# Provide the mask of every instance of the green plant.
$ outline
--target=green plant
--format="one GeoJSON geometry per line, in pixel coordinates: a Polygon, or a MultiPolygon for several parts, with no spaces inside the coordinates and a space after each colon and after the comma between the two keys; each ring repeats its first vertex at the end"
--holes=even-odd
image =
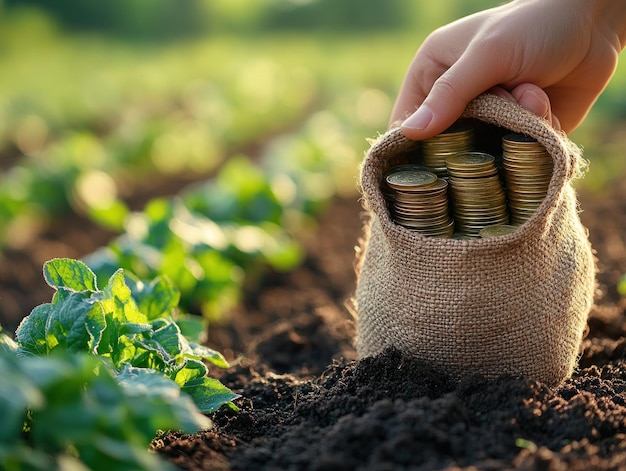
{"type": "Polygon", "coordinates": [[[187,395],[181,394],[179,386],[156,372],[127,366],[117,373],[96,357],[83,353],[72,355],[66,352],[46,357],[18,355],[5,335],[0,345],[0,370],[3,380],[0,384],[0,468],[7,471],[28,470],[124,470],[168,470],[173,468],[148,451],[148,447],[158,430],[180,430],[190,433],[211,427],[211,421],[199,412],[187,395]]]}
{"type": "Polygon", "coordinates": [[[53,470],[82,469],[101,470],[168,470],[173,468],[148,451],[148,445],[159,430],[179,430],[190,433],[211,427],[211,421],[204,415],[226,404],[235,409],[231,401],[239,396],[208,376],[206,362],[219,367],[229,366],[221,354],[197,342],[204,326],[199,319],[187,318],[176,312],[180,294],[172,282],[162,276],[146,284],[119,269],[115,272],[101,290],[97,288],[96,275],[82,262],[70,259],[53,259],[44,264],[44,276],[47,283],[56,290],[51,303],[39,305],[20,324],[14,340],[0,332],[0,417],[0,470],[53,470]],[[182,335],[178,321],[194,340],[182,335]]]}
{"type": "Polygon", "coordinates": [[[179,292],[171,282],[162,276],[147,284],[132,279],[133,294],[121,269],[115,272],[102,290],[97,289],[96,276],[83,262],[69,259],[54,259],[44,264],[44,276],[47,283],[56,290],[52,302],[38,306],[22,322],[16,332],[18,355],[48,355],[63,350],[70,354],[89,353],[99,356],[117,372],[126,371],[130,367],[156,371],[177,384],[183,392],[189,394],[202,413],[212,412],[237,396],[216,380],[209,377],[205,361],[219,367],[229,367],[222,354],[185,338],[173,318],[179,298],[179,292]]]}

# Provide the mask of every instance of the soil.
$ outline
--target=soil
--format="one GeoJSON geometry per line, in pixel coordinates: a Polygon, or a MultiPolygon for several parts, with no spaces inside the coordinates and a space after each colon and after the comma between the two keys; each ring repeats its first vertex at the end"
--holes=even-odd
{"type": "MultiPolygon", "coordinates": [[[[598,290],[577,372],[561,386],[552,388],[527,378],[504,376],[493,381],[473,376],[456,385],[443,372],[392,349],[379,356],[357,361],[353,343],[355,327],[349,301],[355,286],[354,249],[362,230],[361,208],[356,198],[336,200],[322,220],[318,230],[306,240],[309,256],[302,267],[289,274],[268,273],[261,286],[249,287],[242,305],[221,325],[210,326],[207,344],[223,352],[235,365],[227,370],[212,370],[214,375],[240,395],[238,414],[224,408],[213,415],[214,428],[191,436],[169,431],[154,439],[154,451],[183,470],[502,470],[583,470],[626,469],[626,304],[615,288],[626,268],[626,181],[609,187],[603,195],[580,194],[583,220],[599,259],[598,290]]],[[[84,221],[72,220],[41,234],[29,250],[4,253],[0,265],[0,316],[5,326],[12,313],[27,313],[36,304],[50,300],[51,290],[41,281],[41,264],[52,256],[82,256],[108,236],[84,221]]]]}

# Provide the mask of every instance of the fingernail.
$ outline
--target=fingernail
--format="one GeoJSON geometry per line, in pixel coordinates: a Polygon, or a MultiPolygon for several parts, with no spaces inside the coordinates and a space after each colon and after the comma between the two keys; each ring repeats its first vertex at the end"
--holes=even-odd
{"type": "Polygon", "coordinates": [[[402,123],[402,127],[405,128],[419,130],[425,129],[430,123],[432,121],[433,115],[432,111],[426,106],[420,106],[417,110],[402,123]]]}

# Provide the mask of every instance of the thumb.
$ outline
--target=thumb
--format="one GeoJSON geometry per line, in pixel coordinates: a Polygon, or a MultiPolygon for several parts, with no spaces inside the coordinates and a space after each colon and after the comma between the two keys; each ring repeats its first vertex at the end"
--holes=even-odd
{"type": "Polygon", "coordinates": [[[472,55],[466,53],[435,81],[430,91],[418,109],[402,123],[401,127],[405,136],[410,139],[419,140],[428,138],[440,133],[453,124],[461,115],[470,101],[474,98],[498,83],[498,77],[490,73],[489,69],[493,69],[493,64],[485,64],[476,58],[468,59],[472,55]]]}

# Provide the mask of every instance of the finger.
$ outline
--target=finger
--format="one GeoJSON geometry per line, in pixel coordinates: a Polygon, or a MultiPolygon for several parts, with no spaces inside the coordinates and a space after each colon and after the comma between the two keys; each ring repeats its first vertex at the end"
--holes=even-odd
{"type": "Polygon", "coordinates": [[[489,89],[488,93],[502,97],[511,101],[516,101],[516,100],[511,93],[507,90],[500,86],[496,86],[489,89]]]}
{"type": "Polygon", "coordinates": [[[437,78],[439,78],[449,67],[444,64],[432,59],[428,51],[425,52],[420,50],[416,55],[405,77],[392,111],[390,118],[390,125],[399,124],[410,116],[425,99],[437,78]]]}
{"type": "Polygon", "coordinates": [[[553,128],[557,130],[561,130],[558,118],[554,116],[551,110],[549,98],[545,92],[540,88],[533,84],[522,84],[514,89],[510,92],[501,86],[495,86],[488,90],[489,93],[496,95],[515,102],[519,104],[526,109],[550,122],[553,128]],[[536,93],[536,96],[527,95],[524,93],[536,93]]]}
{"type": "Polygon", "coordinates": [[[551,121],[551,105],[550,100],[546,92],[536,85],[529,83],[524,83],[514,88],[511,92],[511,94],[518,103],[524,108],[541,117],[551,121]]]}
{"type": "Polygon", "coordinates": [[[394,127],[402,122],[415,111],[417,106],[422,103],[426,95],[421,89],[421,87],[408,76],[407,77],[401,88],[390,116],[389,127],[394,127]]]}
{"type": "Polygon", "coordinates": [[[562,127],[559,119],[553,114],[552,117],[552,125],[555,130],[560,131],[562,130],[562,127]]]}
{"type": "Polygon", "coordinates": [[[559,131],[562,129],[560,121],[554,113],[552,109],[550,98],[544,90],[533,84],[525,83],[527,84],[522,84],[515,88],[511,93],[515,99],[521,106],[539,116],[544,118],[549,121],[554,129],[559,131]]]}
{"type": "Polygon", "coordinates": [[[435,81],[430,91],[419,108],[402,123],[402,130],[406,137],[417,140],[431,137],[443,131],[451,125],[459,118],[469,102],[474,98],[498,83],[502,82],[498,73],[499,69],[494,61],[488,61],[485,56],[490,54],[483,54],[479,57],[467,52],[435,81]]]}

